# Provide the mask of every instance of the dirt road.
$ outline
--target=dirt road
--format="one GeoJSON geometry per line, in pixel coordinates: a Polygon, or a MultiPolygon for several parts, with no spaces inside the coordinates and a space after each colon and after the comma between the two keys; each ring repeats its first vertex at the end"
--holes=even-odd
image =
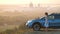
{"type": "Polygon", "coordinates": [[[43,31],[35,31],[31,32],[27,32],[24,34],[60,34],[60,31],[47,31],[49,32],[43,31]]]}
{"type": "Polygon", "coordinates": [[[28,31],[23,34],[60,34],[60,29],[50,29],[46,32],[45,30],[37,31],[28,32],[28,31]]]}

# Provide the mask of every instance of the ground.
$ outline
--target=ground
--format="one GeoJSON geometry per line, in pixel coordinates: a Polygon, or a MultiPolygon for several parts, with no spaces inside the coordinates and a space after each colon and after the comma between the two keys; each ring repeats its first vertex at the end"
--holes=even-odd
{"type": "Polygon", "coordinates": [[[32,29],[28,29],[28,28],[22,26],[21,28],[21,25],[18,29],[14,28],[16,29],[10,30],[9,29],[0,33],[1,34],[60,34],[60,29],[48,29],[48,31],[45,31],[45,29],[41,29],[40,31],[33,31],[32,29]]]}

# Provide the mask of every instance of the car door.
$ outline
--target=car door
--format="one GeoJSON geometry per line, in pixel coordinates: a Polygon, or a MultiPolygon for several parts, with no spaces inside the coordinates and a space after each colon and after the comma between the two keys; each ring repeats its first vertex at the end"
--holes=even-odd
{"type": "MultiPolygon", "coordinates": [[[[56,15],[57,16],[51,16],[51,18],[49,20],[48,18],[49,24],[50,27],[55,26],[55,27],[60,26],[60,16],[56,15]],[[53,18],[53,19],[52,20],[52,18],[53,18]]],[[[50,17],[50,16],[49,15],[49,17],[50,17]]]]}
{"type": "Polygon", "coordinates": [[[56,15],[54,20],[55,26],[60,26],[60,16],[58,15],[56,15]]]}
{"type": "Polygon", "coordinates": [[[48,19],[49,27],[56,26],[55,24],[57,24],[53,21],[55,21],[55,16],[51,15],[52,16],[48,16],[48,19]]]}

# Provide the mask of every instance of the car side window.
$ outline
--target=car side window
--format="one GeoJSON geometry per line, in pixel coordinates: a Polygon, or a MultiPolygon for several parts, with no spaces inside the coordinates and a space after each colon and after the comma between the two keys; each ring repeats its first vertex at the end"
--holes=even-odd
{"type": "Polygon", "coordinates": [[[48,18],[49,20],[53,20],[54,18],[54,16],[48,16],[48,18]]]}
{"type": "Polygon", "coordinates": [[[60,16],[55,16],[55,19],[60,19],[60,16]]]}

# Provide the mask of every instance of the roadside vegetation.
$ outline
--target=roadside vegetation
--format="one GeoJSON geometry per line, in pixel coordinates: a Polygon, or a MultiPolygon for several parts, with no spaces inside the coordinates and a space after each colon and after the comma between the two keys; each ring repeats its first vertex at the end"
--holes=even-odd
{"type": "Polygon", "coordinates": [[[17,28],[18,27],[16,27],[12,29],[7,29],[4,31],[0,32],[0,34],[25,34],[27,32],[32,32],[33,30],[32,29],[28,29],[25,25],[22,25],[17,28]]]}
{"type": "Polygon", "coordinates": [[[25,25],[26,22],[31,19],[39,18],[44,15],[44,12],[39,12],[41,11],[45,11],[43,10],[38,9],[40,10],[28,11],[24,11],[24,10],[20,12],[21,11],[17,12],[19,11],[12,12],[8,11],[0,11],[0,34],[23,34],[27,32],[32,32],[33,30],[32,29],[28,29],[25,25]]]}

